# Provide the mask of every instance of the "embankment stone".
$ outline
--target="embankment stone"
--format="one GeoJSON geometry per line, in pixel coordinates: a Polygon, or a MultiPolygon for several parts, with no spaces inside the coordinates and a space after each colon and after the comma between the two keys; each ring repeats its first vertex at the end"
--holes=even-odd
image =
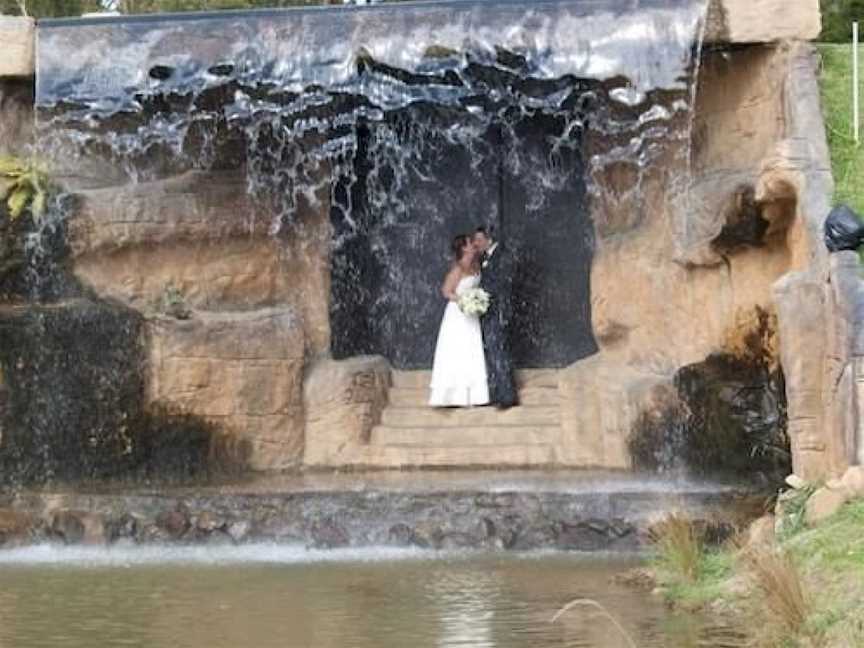
{"type": "Polygon", "coordinates": [[[705,37],[708,42],[744,44],[776,42],[789,39],[794,40],[812,40],[817,38],[821,30],[821,14],[819,0],[712,0],[705,37]]]}
{"type": "Polygon", "coordinates": [[[198,416],[218,427],[230,440],[233,451],[241,455],[237,458],[255,470],[281,469],[298,464],[302,455],[304,422],[302,392],[304,341],[302,327],[293,312],[279,309],[267,309],[258,311],[230,313],[212,313],[197,311],[188,321],[162,317],[148,319],[149,355],[148,401],[173,412],[198,416]]]}
{"type": "Polygon", "coordinates": [[[32,77],[35,73],[35,22],[34,18],[5,16],[0,15],[0,44],[2,44],[2,55],[0,55],[0,77],[32,77]]]}
{"type": "Polygon", "coordinates": [[[806,504],[806,508],[805,519],[808,525],[813,526],[835,514],[848,500],[848,495],[844,492],[824,487],[817,490],[808,500],[806,504]]]}

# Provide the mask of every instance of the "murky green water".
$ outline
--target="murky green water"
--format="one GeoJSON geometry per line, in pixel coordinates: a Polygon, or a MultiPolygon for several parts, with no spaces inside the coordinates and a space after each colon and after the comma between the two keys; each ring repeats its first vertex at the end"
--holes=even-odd
{"type": "Polygon", "coordinates": [[[567,602],[580,597],[598,602],[627,630],[639,648],[658,647],[681,648],[739,646],[740,636],[708,619],[671,613],[655,597],[609,583],[612,575],[633,564],[632,560],[555,554],[517,556],[439,555],[389,550],[312,552],[297,548],[260,546],[239,548],[67,550],[46,547],[0,552],[0,648],[143,646],[183,648],[324,648],[579,647],[628,648],[632,646],[598,608],[578,606],[552,625],[550,618],[567,602]]]}

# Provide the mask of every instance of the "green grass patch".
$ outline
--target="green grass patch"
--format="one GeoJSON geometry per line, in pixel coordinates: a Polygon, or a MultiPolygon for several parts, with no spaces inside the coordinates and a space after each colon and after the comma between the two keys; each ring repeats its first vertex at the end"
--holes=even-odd
{"type": "Polygon", "coordinates": [[[700,550],[696,579],[686,577],[674,557],[670,557],[667,545],[657,544],[652,566],[669,602],[683,609],[702,609],[721,601],[729,604],[724,609],[738,611],[744,624],[753,624],[756,646],[805,646],[816,648],[839,646],[864,646],[864,498],[852,502],[814,529],[803,525],[804,492],[784,504],[794,510],[792,526],[780,536],[777,554],[748,554],[749,549],[742,553],[733,546],[700,550]],[[789,583],[799,582],[805,601],[804,620],[791,624],[778,606],[769,605],[771,594],[799,588],[787,587],[782,577],[788,577],[789,583]],[[788,567],[771,568],[766,564],[772,556],[789,556],[788,567]],[[763,578],[760,586],[759,573],[764,577],[777,576],[778,582],[763,578]],[[755,618],[751,618],[749,610],[757,610],[755,618]]]}
{"type": "Polygon", "coordinates": [[[821,637],[824,646],[839,645],[864,646],[864,500],[857,500],[843,507],[838,513],[815,528],[803,531],[784,544],[800,565],[813,600],[814,612],[807,625],[811,634],[821,637]]]}
{"type": "MultiPolygon", "coordinates": [[[[856,145],[853,138],[852,79],[852,45],[820,44],[818,48],[822,58],[820,81],[823,108],[835,186],[833,204],[846,203],[860,214],[864,214],[864,146],[856,145]]],[[[864,111],[864,67],[858,83],[861,87],[862,111],[864,111]]],[[[864,123],[861,134],[864,140],[864,123]]]]}
{"type": "Polygon", "coordinates": [[[806,527],[805,517],[806,513],[806,504],[809,497],[816,491],[817,485],[808,485],[800,489],[787,491],[783,495],[783,497],[789,497],[783,501],[783,511],[784,511],[779,530],[779,540],[782,542],[788,540],[804,530],[806,527]]]}
{"type": "Polygon", "coordinates": [[[804,569],[809,571],[818,570],[846,575],[852,572],[858,572],[858,577],[864,581],[864,500],[856,500],[842,508],[838,513],[815,528],[803,531],[788,540],[784,545],[796,558],[804,569]]]}
{"type": "Polygon", "coordinates": [[[718,549],[703,552],[699,558],[698,575],[694,580],[682,578],[680,573],[662,553],[658,553],[653,560],[653,567],[657,573],[659,585],[665,589],[667,599],[681,607],[689,609],[699,609],[712,602],[732,598],[728,590],[727,582],[734,574],[734,555],[730,552],[718,549]]]}

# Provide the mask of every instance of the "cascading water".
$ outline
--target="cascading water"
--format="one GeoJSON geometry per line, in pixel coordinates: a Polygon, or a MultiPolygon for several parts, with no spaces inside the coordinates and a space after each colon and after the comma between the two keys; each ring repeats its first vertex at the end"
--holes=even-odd
{"type": "Polygon", "coordinates": [[[646,2],[556,0],[525,5],[513,2],[450,2],[333,10],[320,9],[94,21],[50,21],[41,25],[37,99],[42,152],[67,170],[77,185],[114,185],[169,177],[190,169],[231,169],[244,175],[257,211],[243,215],[249,232],[302,239],[322,235],[297,216],[304,209],[329,210],[332,228],[331,349],[336,357],[382,352],[398,367],[428,367],[440,308],[436,289],[446,266],[444,255],[450,237],[479,224],[492,225],[517,255],[515,356],[521,366],[564,366],[597,350],[591,333],[589,279],[594,231],[591,213],[610,201],[638,200],[642,179],[659,160],[681,171],[675,182],[686,184],[693,77],[705,7],[702,1],[646,2]]]}

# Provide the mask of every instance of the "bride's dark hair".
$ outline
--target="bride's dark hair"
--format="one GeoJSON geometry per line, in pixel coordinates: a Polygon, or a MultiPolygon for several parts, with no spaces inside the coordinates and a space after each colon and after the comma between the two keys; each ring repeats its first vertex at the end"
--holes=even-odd
{"type": "Polygon", "coordinates": [[[469,239],[468,235],[461,234],[454,237],[451,243],[451,251],[453,254],[456,261],[460,260],[462,256],[462,251],[469,239]]]}

